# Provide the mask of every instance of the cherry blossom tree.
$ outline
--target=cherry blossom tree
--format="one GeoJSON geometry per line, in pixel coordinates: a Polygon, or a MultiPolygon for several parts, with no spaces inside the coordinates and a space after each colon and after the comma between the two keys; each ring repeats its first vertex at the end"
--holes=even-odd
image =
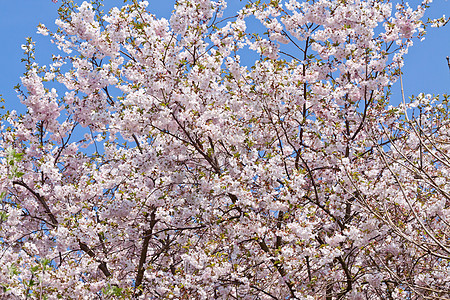
{"type": "Polygon", "coordinates": [[[34,61],[35,47],[30,38],[24,46],[26,70],[17,93],[28,111],[22,116],[13,111],[3,114],[0,187],[3,198],[0,211],[1,287],[5,298],[59,299],[446,299],[450,298],[450,215],[449,186],[450,148],[448,98],[421,95],[396,107],[390,105],[390,87],[400,78],[404,55],[417,39],[423,38],[427,26],[443,26],[447,20],[421,21],[430,1],[414,6],[382,0],[323,0],[250,2],[232,17],[223,17],[226,1],[178,0],[170,20],[155,18],[147,2],[127,1],[103,14],[100,1],[79,4],[63,0],[55,33],[41,23],[37,32],[49,36],[57,48],[50,64],[42,67],[34,61]],[[263,30],[246,27],[256,19],[263,30]]]}

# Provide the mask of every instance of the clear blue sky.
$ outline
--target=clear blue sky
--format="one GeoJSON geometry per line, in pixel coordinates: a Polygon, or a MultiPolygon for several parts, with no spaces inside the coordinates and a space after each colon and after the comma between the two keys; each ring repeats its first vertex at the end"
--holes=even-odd
{"type": "MultiPolygon", "coordinates": [[[[0,0],[0,28],[4,28],[0,32],[0,40],[2,44],[0,48],[1,57],[0,62],[0,92],[6,100],[6,108],[25,111],[20,103],[13,88],[20,81],[20,77],[24,71],[24,64],[19,61],[23,56],[21,46],[25,41],[25,37],[30,36],[36,41],[37,55],[37,61],[41,64],[46,64],[48,59],[55,50],[54,46],[49,42],[49,38],[36,34],[36,26],[41,22],[51,29],[55,28],[54,21],[57,17],[57,11],[58,5],[49,0],[0,0]]],[[[436,94],[450,93],[450,73],[445,58],[450,55],[450,23],[442,29],[429,28],[425,41],[417,42],[406,57],[406,66],[403,71],[405,90],[406,95],[416,94],[420,92],[436,94]]],[[[156,16],[169,18],[176,0],[148,0],[150,9],[156,16]]],[[[443,14],[450,16],[450,0],[435,0],[429,13],[428,17],[437,17],[443,14]]],[[[233,7],[240,6],[246,1],[229,0],[227,14],[233,13],[233,7]]],[[[393,104],[400,102],[400,89],[398,83],[394,88],[393,104]]],[[[104,0],[108,5],[121,4],[121,0],[104,0]]],[[[415,5],[421,1],[418,0],[410,0],[411,5],[415,5]]]]}

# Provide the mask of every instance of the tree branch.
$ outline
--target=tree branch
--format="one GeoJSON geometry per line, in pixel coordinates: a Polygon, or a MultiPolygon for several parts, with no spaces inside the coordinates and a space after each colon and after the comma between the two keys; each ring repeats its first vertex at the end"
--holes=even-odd
{"type": "Polygon", "coordinates": [[[143,279],[145,270],[144,265],[146,261],[149,243],[150,240],[152,235],[153,229],[158,220],[155,219],[156,215],[155,216],[156,209],[153,209],[153,210],[150,215],[150,228],[144,231],[144,236],[143,245],[141,251],[138,267],[138,271],[135,282],[135,289],[141,286],[143,279]]]}
{"type": "Polygon", "coordinates": [[[49,217],[52,222],[52,224],[55,228],[58,224],[58,222],[56,218],[52,212],[51,211],[44,198],[38,193],[33,190],[26,184],[22,181],[13,181],[13,184],[18,185],[19,185],[26,188],[30,193],[32,193],[41,204],[43,206],[46,213],[49,217]]]}

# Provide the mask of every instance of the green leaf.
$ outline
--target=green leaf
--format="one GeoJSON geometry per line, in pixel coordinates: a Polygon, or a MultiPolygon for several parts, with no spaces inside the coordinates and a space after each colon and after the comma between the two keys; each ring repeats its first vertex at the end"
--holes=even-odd
{"type": "Polygon", "coordinates": [[[49,265],[51,263],[51,259],[47,259],[45,258],[41,260],[41,264],[43,264],[45,266],[49,265]]]}
{"type": "Polygon", "coordinates": [[[23,176],[25,174],[22,172],[15,172],[15,177],[19,178],[23,176]]]}
{"type": "Polygon", "coordinates": [[[102,289],[102,292],[106,295],[118,296],[122,296],[122,291],[123,289],[116,286],[112,286],[108,284],[108,286],[107,287],[102,289]]]}
{"type": "Polygon", "coordinates": [[[31,286],[29,287],[36,285],[36,282],[32,279],[28,282],[28,286],[31,286]]]}
{"type": "Polygon", "coordinates": [[[17,267],[13,264],[9,267],[8,268],[8,269],[10,277],[14,276],[12,275],[17,275],[19,274],[18,271],[17,267]]]}
{"type": "Polygon", "coordinates": [[[6,212],[2,211],[0,211],[0,221],[2,221],[2,222],[7,220],[8,216],[8,214],[6,212]]]}

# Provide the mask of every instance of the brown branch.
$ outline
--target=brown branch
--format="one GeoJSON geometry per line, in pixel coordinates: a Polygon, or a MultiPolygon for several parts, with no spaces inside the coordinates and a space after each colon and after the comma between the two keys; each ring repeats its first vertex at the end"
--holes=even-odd
{"type": "Polygon", "coordinates": [[[325,300],[331,300],[333,299],[332,294],[333,288],[333,284],[331,283],[326,286],[326,293],[325,300]]]}
{"type": "Polygon", "coordinates": [[[180,128],[184,133],[188,139],[191,145],[204,157],[214,170],[216,174],[220,174],[221,172],[219,167],[217,164],[217,160],[215,157],[213,158],[202,150],[202,145],[199,139],[194,140],[183,125],[176,117],[173,113],[171,115],[176,122],[180,128]]]}
{"type": "Polygon", "coordinates": [[[115,104],[114,100],[113,99],[109,93],[108,89],[109,88],[105,87],[103,89],[106,93],[108,100],[107,99],[108,104],[110,104],[112,106],[116,105],[115,104]]]}
{"type": "Polygon", "coordinates": [[[26,188],[30,193],[32,193],[41,204],[43,206],[46,213],[49,217],[52,222],[52,224],[55,228],[58,224],[58,222],[56,218],[52,212],[51,211],[44,198],[38,193],[33,190],[26,184],[22,181],[13,181],[13,184],[18,185],[19,185],[26,188]]]}
{"type": "MultiPolygon", "coordinates": [[[[281,229],[281,225],[283,220],[284,215],[283,211],[280,210],[278,213],[277,228],[280,229],[281,229]]],[[[281,247],[282,243],[282,237],[278,235],[277,234],[275,244],[275,248],[278,249],[281,247]]]]}
{"type": "Polygon", "coordinates": [[[135,134],[132,134],[132,136],[136,144],[138,149],[139,149],[140,153],[143,154],[143,151],[137,138],[135,134]]]}
{"type": "Polygon", "coordinates": [[[343,269],[346,276],[346,289],[339,293],[337,297],[338,300],[343,298],[346,294],[352,290],[352,286],[353,280],[352,276],[347,264],[341,256],[340,255],[337,259],[341,265],[343,269]]]}
{"type": "Polygon", "coordinates": [[[144,265],[146,261],[149,243],[150,239],[152,235],[153,229],[158,220],[155,219],[156,217],[155,213],[157,209],[153,209],[153,210],[150,215],[150,228],[144,231],[144,236],[143,245],[141,251],[138,267],[138,271],[135,282],[135,288],[137,288],[141,286],[144,275],[145,270],[144,265]]]}
{"type": "MultiPolygon", "coordinates": [[[[309,260],[309,256],[307,256],[305,257],[307,269],[308,275],[308,279],[310,284],[312,281],[312,279],[311,268],[309,260]]],[[[314,289],[312,286],[312,290],[314,293],[314,289]]]]}
{"type": "MultiPolygon", "coordinates": [[[[293,283],[287,278],[285,277],[287,274],[283,266],[280,261],[276,261],[275,259],[271,259],[271,261],[277,270],[278,272],[284,280],[290,292],[292,300],[293,299],[298,299],[295,295],[295,291],[293,283]]],[[[264,240],[261,239],[258,243],[262,250],[267,253],[270,254],[270,250],[264,240]]]]}
{"type": "MultiPolygon", "coordinates": [[[[45,198],[43,197],[38,193],[31,189],[28,185],[21,181],[13,181],[13,184],[19,185],[26,188],[29,192],[33,194],[42,205],[43,206],[45,211],[49,217],[52,222],[52,227],[57,227],[58,223],[57,219],[51,211],[45,200],[45,198]]],[[[86,253],[91,257],[95,259],[96,256],[94,252],[89,248],[87,244],[84,243],[79,241],[79,243],[80,249],[86,253]]],[[[109,271],[105,262],[96,260],[100,263],[98,267],[103,273],[106,277],[110,277],[112,275],[109,271]]]]}
{"type": "Polygon", "coordinates": [[[98,267],[106,277],[110,277],[111,275],[111,274],[107,267],[106,262],[97,260],[96,257],[96,256],[92,249],[90,249],[88,245],[86,243],[79,241],[79,243],[80,249],[90,256],[92,258],[101,263],[99,265],[98,267]]]}
{"type": "Polygon", "coordinates": [[[280,299],[278,298],[266,291],[265,291],[262,289],[254,285],[250,285],[250,288],[256,289],[258,291],[268,296],[273,299],[278,300],[280,299]]]}

